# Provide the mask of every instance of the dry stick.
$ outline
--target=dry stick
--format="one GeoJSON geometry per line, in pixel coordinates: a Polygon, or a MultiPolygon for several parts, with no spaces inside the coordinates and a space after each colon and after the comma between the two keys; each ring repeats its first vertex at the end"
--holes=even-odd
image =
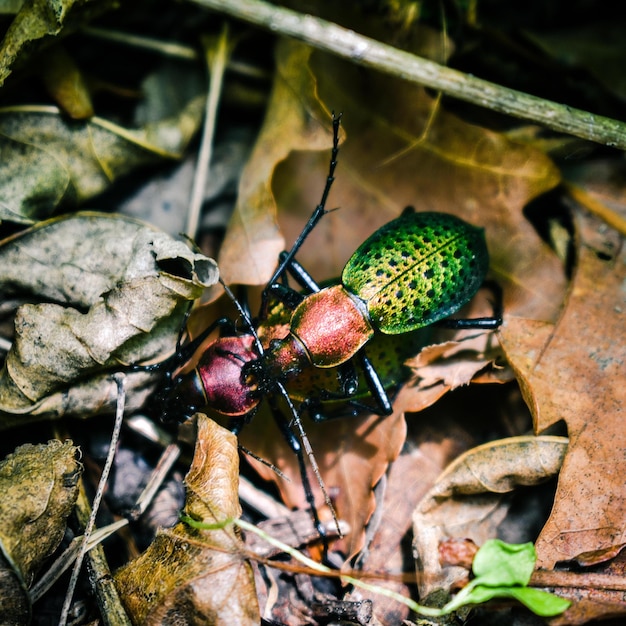
{"type": "MultiPolygon", "coordinates": [[[[89,586],[93,591],[98,607],[102,626],[133,626],[131,621],[126,612],[114,581],[103,546],[99,544],[89,550],[85,556],[87,574],[89,586]]],[[[77,516],[82,522],[86,522],[91,512],[90,500],[84,490],[83,481],[81,481],[80,492],[76,507],[77,516]]],[[[89,544],[93,543],[93,535],[106,528],[104,527],[93,533],[89,544]]]]}
{"type": "MultiPolygon", "coordinates": [[[[30,599],[33,604],[39,600],[74,562],[80,552],[83,541],[83,535],[74,538],[63,552],[50,566],[46,572],[29,591],[30,599]]],[[[92,533],[87,546],[88,552],[99,546],[102,541],[128,524],[128,519],[123,519],[98,529],[92,533]]],[[[85,524],[89,517],[91,508],[81,482],[76,507],[79,518],[82,508],[89,508],[89,512],[84,517],[85,524]]]]}
{"type": "Polygon", "coordinates": [[[206,105],[205,118],[199,156],[195,174],[191,199],[187,218],[186,233],[191,239],[195,238],[207,180],[213,147],[218,105],[222,90],[223,79],[231,47],[228,38],[228,26],[224,25],[214,50],[207,50],[207,57],[209,68],[210,86],[206,105]]]}
{"type": "Polygon", "coordinates": [[[356,64],[375,69],[441,91],[447,95],[512,116],[539,123],[554,130],[620,149],[626,149],[626,123],[576,109],[498,85],[432,62],[319,18],[299,13],[258,0],[192,0],[200,5],[266,28],[275,33],[293,37],[320,49],[350,60],[356,64]]]}

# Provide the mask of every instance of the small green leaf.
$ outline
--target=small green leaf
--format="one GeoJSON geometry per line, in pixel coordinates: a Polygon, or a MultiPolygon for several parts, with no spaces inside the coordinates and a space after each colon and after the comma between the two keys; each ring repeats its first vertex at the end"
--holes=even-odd
{"type": "Polygon", "coordinates": [[[555,616],[565,611],[571,605],[569,601],[544,591],[527,587],[536,562],[536,553],[533,543],[519,544],[509,544],[495,539],[486,541],[475,555],[472,568],[475,578],[456,595],[442,610],[442,614],[448,614],[467,604],[480,604],[495,598],[512,598],[517,600],[539,616],[555,616]]]}
{"type": "Polygon", "coordinates": [[[511,596],[523,604],[537,615],[547,617],[558,615],[564,612],[571,605],[570,601],[547,592],[538,589],[527,587],[520,588],[511,588],[511,596]]]}
{"type": "Polygon", "coordinates": [[[570,606],[571,602],[550,593],[534,588],[517,586],[511,587],[504,586],[498,587],[479,585],[471,587],[468,593],[463,595],[461,603],[458,596],[444,608],[449,609],[454,603],[453,611],[467,604],[480,604],[496,598],[512,598],[523,604],[530,610],[540,616],[547,617],[561,614],[570,606]]]}
{"type": "Polygon", "coordinates": [[[517,544],[508,544],[496,538],[485,542],[475,555],[472,567],[473,572],[480,584],[487,586],[502,586],[527,585],[534,570],[536,559],[535,549],[533,543],[517,544]]]}

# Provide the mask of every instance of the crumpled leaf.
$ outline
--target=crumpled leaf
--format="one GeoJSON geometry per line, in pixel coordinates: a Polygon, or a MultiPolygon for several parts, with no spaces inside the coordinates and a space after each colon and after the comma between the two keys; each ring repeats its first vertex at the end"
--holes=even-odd
{"type": "Polygon", "coordinates": [[[507,507],[501,505],[501,495],[509,492],[520,486],[537,485],[558,473],[566,451],[568,442],[566,438],[545,436],[541,437],[516,437],[488,443],[469,450],[450,464],[421,501],[413,514],[413,543],[420,596],[424,597],[436,589],[448,589],[467,575],[465,569],[454,566],[441,567],[439,556],[439,544],[445,537],[460,537],[469,538],[479,545],[495,535],[497,527],[507,513],[507,507]]]}
{"type": "MultiPolygon", "coordinates": [[[[115,578],[120,595],[133,622],[141,625],[185,623],[216,625],[257,625],[260,621],[252,569],[243,555],[244,544],[232,525],[217,530],[195,529],[182,522],[173,528],[160,530],[151,546],[139,557],[117,572],[115,578]]],[[[234,435],[203,415],[198,414],[198,435],[193,463],[186,478],[187,491],[185,515],[206,524],[214,524],[241,515],[238,497],[238,475],[239,469],[237,439],[234,435]]]]}
{"type": "Polygon", "coordinates": [[[95,117],[83,122],[67,120],[55,106],[25,106],[0,109],[0,194],[2,201],[0,208],[0,220],[29,224],[49,216],[62,205],[73,207],[109,188],[112,182],[141,166],[180,157],[201,123],[204,103],[204,97],[197,97],[189,102],[178,115],[135,130],[126,129],[104,119],[95,117]]]}
{"type": "Polygon", "coordinates": [[[574,559],[580,554],[595,551],[600,557],[601,551],[625,544],[626,497],[622,478],[626,472],[626,432],[622,421],[626,407],[626,389],[623,384],[624,354],[623,286],[626,279],[626,253],[623,240],[616,232],[606,228],[598,219],[576,210],[574,215],[579,241],[576,267],[561,317],[556,324],[509,317],[502,331],[502,343],[509,361],[516,371],[525,398],[532,412],[537,433],[562,420],[566,421],[571,442],[560,476],[553,510],[536,543],[539,566],[550,569],[559,561],[574,559]]]}
{"type": "Polygon", "coordinates": [[[22,64],[29,59],[32,54],[43,49],[56,36],[63,30],[67,32],[80,26],[84,22],[114,7],[115,3],[108,0],[100,0],[96,2],[92,0],[25,0],[6,33],[0,47],[0,85],[2,85],[18,63],[22,64]]]}
{"type": "MultiPolygon", "coordinates": [[[[4,294],[17,294],[48,300],[40,304],[25,304],[18,309],[15,320],[15,339],[0,376],[0,410],[9,413],[39,415],[43,399],[90,377],[109,388],[104,372],[149,359],[173,349],[187,302],[196,298],[218,278],[214,261],[191,251],[188,246],[143,223],[121,216],[85,212],[46,222],[4,242],[0,249],[0,285],[4,294]]],[[[95,403],[77,408],[85,412],[98,410],[102,393],[93,388],[95,403]]],[[[61,408],[67,409],[67,398],[58,398],[62,404],[46,405],[46,411],[61,414],[61,408]]],[[[140,372],[136,378],[145,382],[147,374],[140,372]]]]}
{"type": "MultiPolygon", "coordinates": [[[[488,368],[500,357],[501,351],[495,334],[473,331],[455,332],[455,340],[445,340],[445,333],[440,331],[433,334],[442,343],[433,343],[423,348],[417,356],[406,361],[406,365],[412,369],[414,377],[409,381],[410,392],[403,394],[398,404],[407,412],[416,413],[433,404],[448,392],[474,382],[506,382],[511,379],[511,372],[508,367],[488,368]]],[[[477,317],[492,314],[488,309],[481,310],[474,301],[469,308],[470,312],[467,317],[477,317]]]]}
{"type": "Polygon", "coordinates": [[[35,575],[47,557],[56,549],[63,537],[66,526],[66,520],[73,508],[78,494],[78,480],[83,467],[77,460],[77,449],[70,440],[63,442],[54,439],[47,444],[34,445],[28,444],[21,446],[0,462],[0,492],[2,496],[2,505],[0,509],[0,549],[12,567],[25,589],[31,584],[35,575]]]}

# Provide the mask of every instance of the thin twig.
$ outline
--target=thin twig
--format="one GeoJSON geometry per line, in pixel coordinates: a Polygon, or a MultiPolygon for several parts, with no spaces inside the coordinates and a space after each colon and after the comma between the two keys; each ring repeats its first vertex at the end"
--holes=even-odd
{"type": "MultiPolygon", "coordinates": [[[[79,32],[89,36],[119,44],[152,52],[169,58],[196,62],[200,59],[200,55],[195,48],[173,41],[152,38],[130,32],[120,31],[114,29],[89,26],[84,28],[79,32]]],[[[271,80],[271,75],[267,70],[259,66],[252,65],[246,62],[229,59],[227,65],[228,70],[239,75],[259,80],[271,80]]]]}
{"type": "Polygon", "coordinates": [[[209,67],[210,86],[206,106],[205,117],[201,145],[198,160],[196,167],[193,187],[187,219],[186,233],[191,239],[195,238],[206,185],[213,148],[218,106],[222,90],[223,79],[231,47],[229,41],[227,24],[225,24],[214,49],[208,49],[206,53],[209,67]]]}
{"type": "Polygon", "coordinates": [[[108,454],[102,472],[96,493],[93,500],[92,511],[84,531],[83,541],[73,569],[59,620],[59,626],[65,626],[67,621],[75,588],[85,555],[87,551],[91,533],[95,524],[95,520],[105,489],[114,459],[123,421],[125,402],[125,374],[115,374],[114,378],[118,388],[117,408],[115,422],[108,454]]]}
{"type": "Polygon", "coordinates": [[[501,86],[438,64],[393,47],[316,17],[300,13],[259,0],[192,0],[200,5],[268,29],[276,33],[296,38],[324,51],[330,52],[360,65],[376,69],[400,78],[439,90],[445,94],[502,113],[541,124],[548,128],[619,149],[626,149],[626,123],[573,108],[501,86]]]}

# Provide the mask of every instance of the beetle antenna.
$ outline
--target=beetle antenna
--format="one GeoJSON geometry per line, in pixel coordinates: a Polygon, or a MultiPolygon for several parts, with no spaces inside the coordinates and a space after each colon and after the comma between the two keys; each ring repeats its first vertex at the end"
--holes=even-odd
{"type": "Polygon", "coordinates": [[[223,287],[227,295],[231,300],[242,318],[248,330],[253,337],[255,342],[255,346],[260,356],[264,354],[264,350],[261,342],[257,334],[249,314],[241,304],[232,291],[220,277],[219,281],[223,287]]]}
{"type": "Polygon", "coordinates": [[[325,207],[332,185],[335,179],[334,174],[337,163],[337,157],[339,150],[339,129],[342,116],[342,112],[337,115],[333,112],[332,114],[333,134],[333,144],[328,174],[320,203],[319,203],[292,247],[286,254],[271,278],[268,282],[268,285],[273,285],[284,272],[310,233],[325,214],[329,212],[325,207]]]}

